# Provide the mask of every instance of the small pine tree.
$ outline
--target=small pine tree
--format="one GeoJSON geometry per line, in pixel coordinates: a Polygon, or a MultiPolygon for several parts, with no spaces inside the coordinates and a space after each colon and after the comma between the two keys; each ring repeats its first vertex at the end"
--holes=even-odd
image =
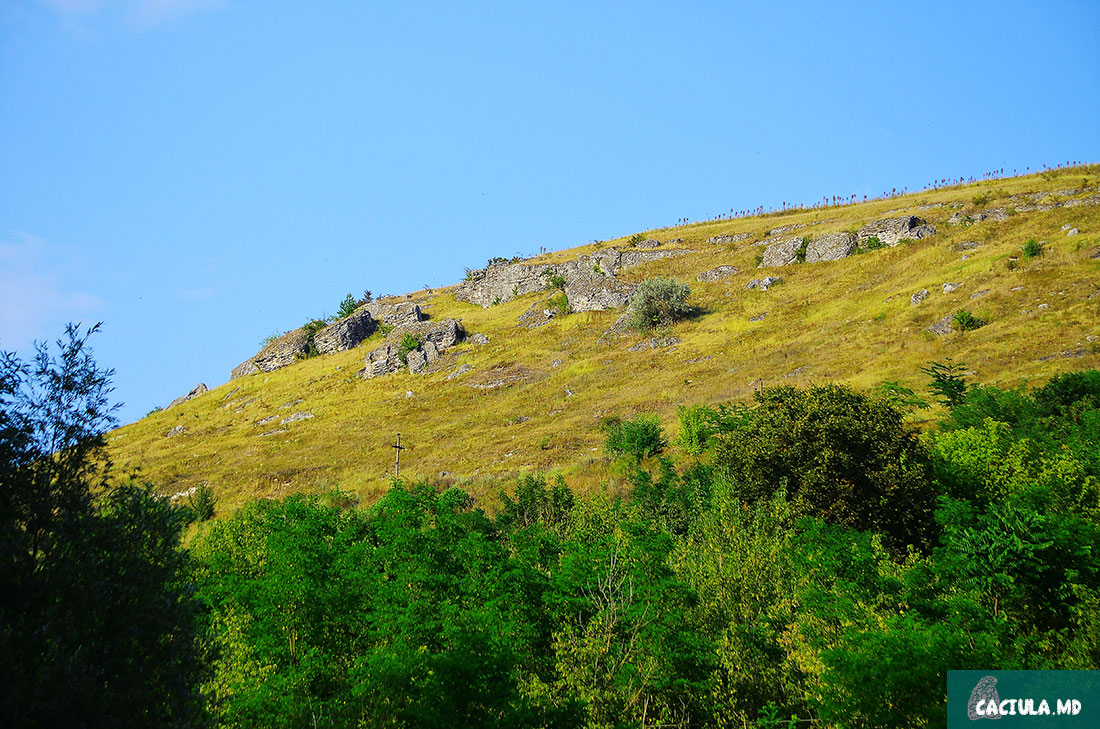
{"type": "Polygon", "coordinates": [[[948,357],[946,363],[932,362],[927,367],[921,368],[922,372],[931,378],[930,389],[941,403],[950,407],[954,407],[963,402],[968,390],[968,386],[963,375],[966,367],[965,363],[952,363],[948,357]]]}
{"type": "Polygon", "coordinates": [[[339,305],[337,316],[338,319],[343,319],[351,315],[358,307],[359,303],[355,298],[352,293],[349,292],[339,305]]]}
{"type": "Polygon", "coordinates": [[[206,482],[197,487],[188,497],[188,504],[197,521],[205,521],[213,518],[215,514],[216,498],[214,497],[212,488],[206,482]]]}

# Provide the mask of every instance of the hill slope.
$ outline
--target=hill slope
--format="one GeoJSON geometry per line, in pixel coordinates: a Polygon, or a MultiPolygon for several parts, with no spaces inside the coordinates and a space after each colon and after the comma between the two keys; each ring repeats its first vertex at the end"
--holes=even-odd
{"type": "MultiPolygon", "coordinates": [[[[110,453],[117,464],[137,468],[167,494],[209,482],[224,509],[248,498],[339,487],[370,498],[385,489],[393,472],[395,433],[402,432],[402,476],[462,480],[474,494],[494,488],[505,476],[525,470],[561,469],[573,488],[589,489],[611,473],[600,449],[599,418],[653,410],[672,431],[678,405],[749,400],[758,386],[834,381],[867,390],[885,379],[924,390],[920,366],[949,357],[966,363],[977,381],[1011,385],[1023,380],[1041,381],[1058,372],[1100,366],[1100,202],[1095,183],[1100,167],[1095,165],[842,206],[693,224],[643,234],[689,253],[624,269],[617,275],[628,283],[659,275],[690,282],[698,315],[656,335],[603,336],[622,312],[610,310],[562,315],[535,329],[516,326],[518,317],[549,294],[533,292],[487,308],[456,300],[454,288],[406,295],[434,319],[461,318],[467,332],[488,335],[488,344],[463,343],[446,351],[425,375],[402,372],[369,379],[358,377],[365,355],[383,341],[378,332],[355,349],[240,378],[108,434],[110,453]],[[757,265],[772,230],[797,225],[790,236],[854,230],[872,221],[903,215],[917,215],[936,229],[936,234],[833,261],[762,268],[757,265]],[[989,323],[975,331],[936,335],[927,327],[963,308],[989,323]],[[722,264],[739,269],[732,277],[698,282],[697,276],[722,264]],[[766,290],[745,288],[749,280],[778,276],[783,282],[766,290]],[[1020,250],[1027,240],[1045,241],[1040,255],[1029,259],[1020,250]],[[752,234],[742,241],[716,244],[706,240],[724,234],[752,234]],[[911,295],[927,289],[926,299],[913,305],[911,295]],[[281,423],[296,412],[313,416],[281,423]],[[464,364],[469,371],[450,378],[464,364]]],[[[540,256],[525,263],[558,263],[629,244],[626,238],[540,256]]]]}

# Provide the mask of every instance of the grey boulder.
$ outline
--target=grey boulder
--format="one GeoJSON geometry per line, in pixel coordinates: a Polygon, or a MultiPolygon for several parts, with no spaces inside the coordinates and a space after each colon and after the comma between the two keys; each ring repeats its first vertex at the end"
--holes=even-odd
{"type": "Polygon", "coordinates": [[[270,342],[260,352],[231,370],[231,379],[260,372],[270,372],[292,364],[308,354],[308,340],[304,329],[300,328],[287,333],[270,342]]]}
{"type": "Polygon", "coordinates": [[[861,243],[875,236],[886,245],[892,247],[907,239],[916,240],[934,235],[936,231],[934,227],[925,223],[925,221],[915,216],[902,216],[900,217],[882,219],[865,225],[858,230],[857,237],[861,243]]]}
{"type": "Polygon", "coordinates": [[[358,309],[347,317],[317,332],[314,338],[315,347],[321,354],[329,354],[348,350],[357,346],[374,332],[377,326],[375,320],[368,309],[368,305],[358,309]]]}
{"type": "Polygon", "coordinates": [[[801,250],[803,242],[801,238],[793,237],[777,241],[768,246],[764,251],[761,265],[767,267],[776,267],[788,265],[797,262],[797,254],[801,250]]]}
{"type": "Polygon", "coordinates": [[[176,406],[177,405],[195,398],[209,390],[204,383],[200,383],[185,395],[179,397],[173,400],[165,409],[166,410],[176,406]]]}
{"type": "Polygon", "coordinates": [[[723,265],[698,274],[696,278],[697,281],[704,282],[715,281],[728,278],[738,273],[737,267],[730,265],[723,265]]]}
{"type": "Polygon", "coordinates": [[[851,255],[856,248],[856,237],[848,232],[835,232],[822,235],[811,240],[806,247],[805,262],[811,263],[843,259],[851,255]]]}

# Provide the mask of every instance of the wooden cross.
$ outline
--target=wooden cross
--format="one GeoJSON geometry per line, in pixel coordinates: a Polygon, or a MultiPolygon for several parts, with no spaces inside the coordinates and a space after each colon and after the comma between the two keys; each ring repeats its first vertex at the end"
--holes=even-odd
{"type": "Polygon", "coordinates": [[[400,444],[401,435],[398,431],[397,436],[397,440],[396,444],[392,445],[396,452],[395,469],[395,478],[399,478],[400,472],[400,452],[406,448],[400,444]]]}

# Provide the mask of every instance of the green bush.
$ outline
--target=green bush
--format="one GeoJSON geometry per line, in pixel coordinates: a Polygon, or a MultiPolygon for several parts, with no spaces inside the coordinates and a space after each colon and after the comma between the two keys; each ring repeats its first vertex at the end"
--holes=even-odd
{"type": "Polygon", "coordinates": [[[966,310],[958,310],[952,317],[952,322],[961,332],[971,331],[984,326],[987,322],[975,316],[966,310]]]}
{"type": "Polygon", "coordinates": [[[1043,247],[1044,246],[1033,238],[1027,241],[1022,247],[1022,251],[1025,258],[1030,259],[1037,257],[1042,254],[1043,247]]]}
{"type": "Polygon", "coordinates": [[[632,420],[625,420],[615,417],[605,418],[601,423],[601,430],[606,434],[605,450],[613,456],[630,458],[637,461],[662,452],[667,445],[667,441],[663,438],[659,418],[656,414],[642,413],[632,420]]]}
{"type": "Polygon", "coordinates": [[[302,327],[306,337],[306,351],[300,358],[311,358],[319,354],[315,344],[315,334],[329,324],[325,319],[315,319],[308,322],[302,327]]]}
{"type": "Polygon", "coordinates": [[[876,236],[871,236],[865,240],[860,248],[866,251],[881,249],[886,247],[886,245],[881,239],[876,236]]]}
{"type": "Polygon", "coordinates": [[[642,282],[630,297],[627,325],[639,331],[646,331],[657,327],[668,326],[675,322],[688,316],[693,308],[686,302],[691,293],[688,285],[679,283],[674,279],[655,277],[642,282]]]}
{"type": "Polygon", "coordinates": [[[699,455],[705,450],[711,437],[717,432],[717,413],[710,408],[700,405],[693,405],[688,407],[680,406],[678,410],[679,432],[677,442],[684,451],[691,455],[699,455]]]}
{"type": "Polygon", "coordinates": [[[558,293],[547,300],[548,307],[554,311],[558,316],[564,316],[572,312],[567,295],[563,292],[558,293]]]}
{"type": "Polygon", "coordinates": [[[548,275],[547,282],[547,289],[564,289],[566,284],[565,277],[557,273],[548,275]]]}
{"type": "Polygon", "coordinates": [[[631,247],[636,247],[640,243],[646,239],[640,234],[634,234],[628,241],[628,245],[631,247]]]}
{"type": "Polygon", "coordinates": [[[407,357],[410,352],[418,348],[422,344],[420,336],[407,333],[402,336],[398,346],[398,358],[403,364],[407,364],[407,357]]]}
{"type": "Polygon", "coordinates": [[[811,238],[807,236],[802,238],[800,246],[796,252],[796,261],[799,263],[805,263],[807,249],[811,238]]]}
{"type": "Polygon", "coordinates": [[[359,303],[355,298],[352,293],[349,292],[339,305],[338,309],[337,318],[342,319],[351,315],[358,307],[359,303]]]}

